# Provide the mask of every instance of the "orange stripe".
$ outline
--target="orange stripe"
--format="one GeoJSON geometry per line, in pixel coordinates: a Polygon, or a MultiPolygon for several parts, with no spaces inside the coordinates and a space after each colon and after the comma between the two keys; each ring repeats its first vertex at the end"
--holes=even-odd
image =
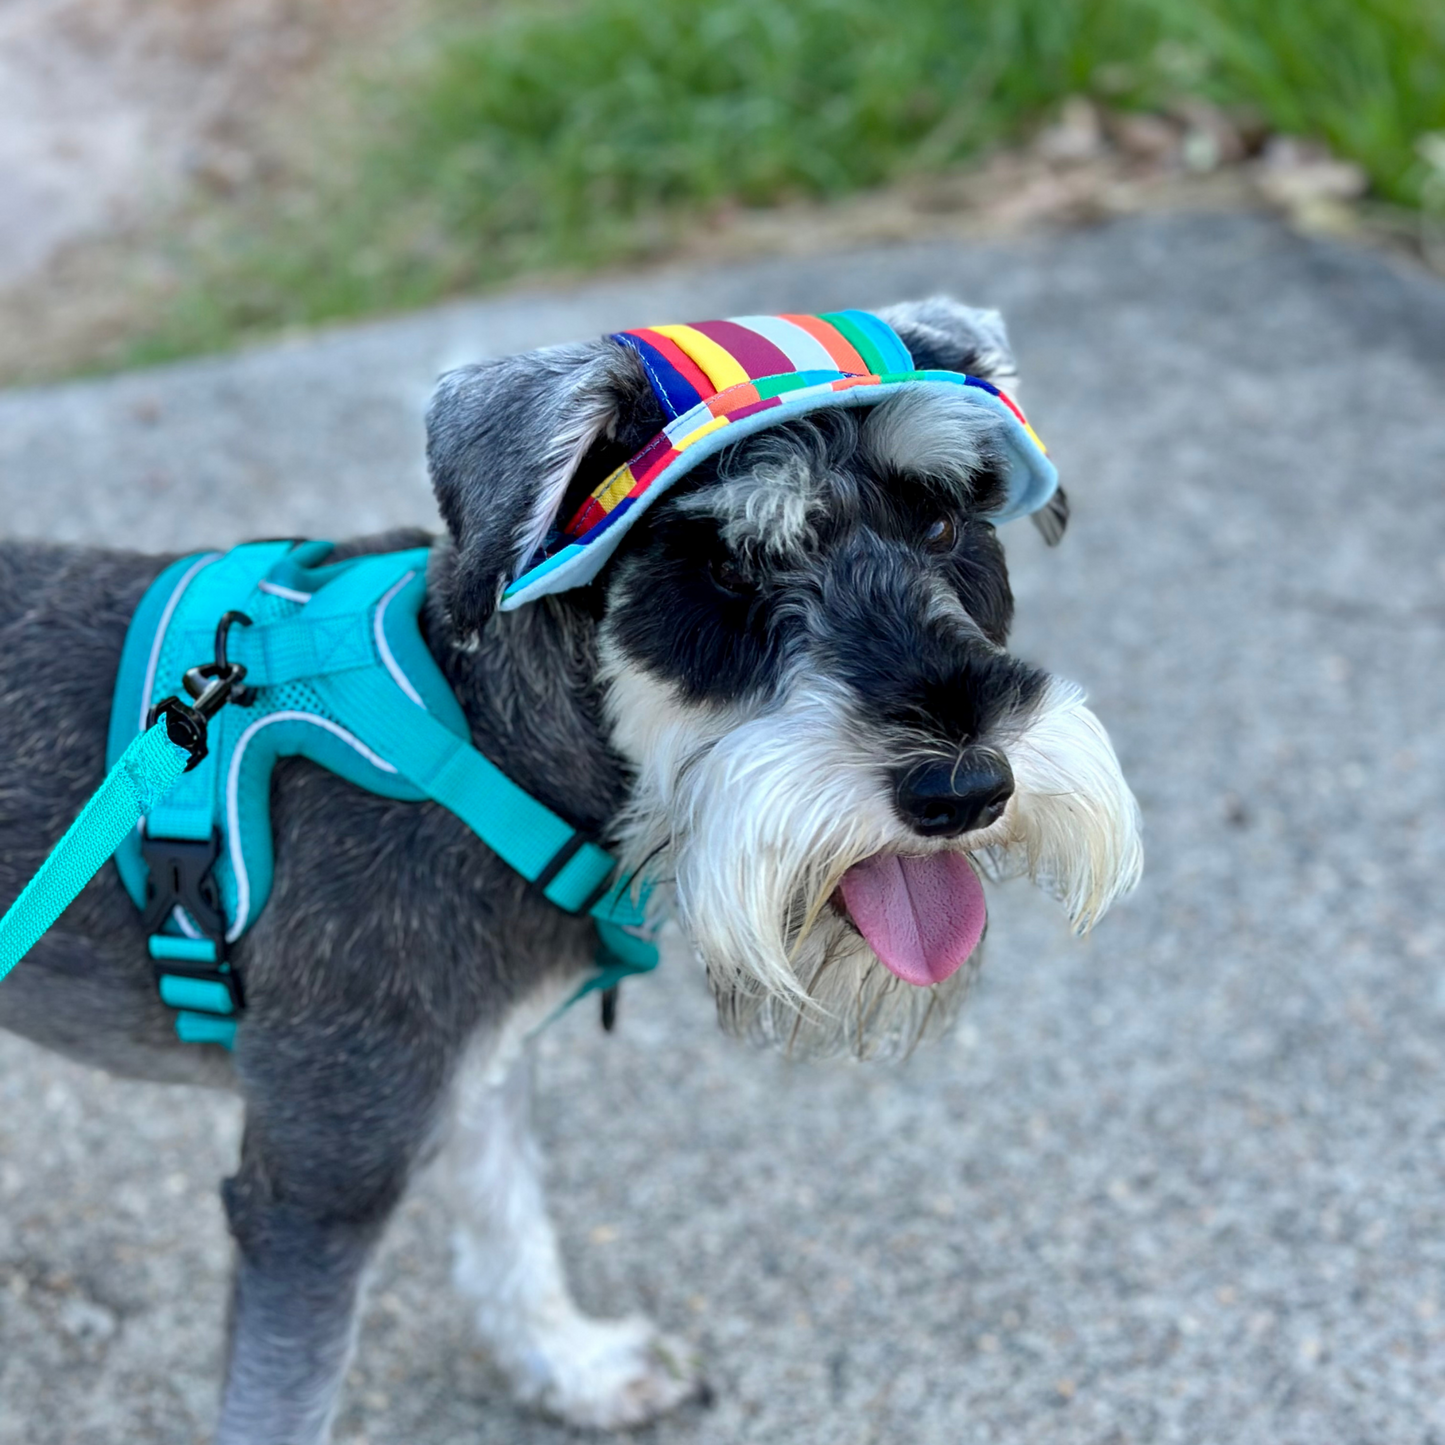
{"type": "Polygon", "coordinates": [[[796,314],[783,314],[781,318],[799,327],[824,346],[840,371],[856,374],[868,374],[869,368],[855,348],[830,324],[815,316],[796,314]]]}
{"type": "Polygon", "coordinates": [[[724,415],[744,405],[761,400],[756,386],[749,382],[735,385],[706,399],[705,404],[714,416],[724,415]]]}

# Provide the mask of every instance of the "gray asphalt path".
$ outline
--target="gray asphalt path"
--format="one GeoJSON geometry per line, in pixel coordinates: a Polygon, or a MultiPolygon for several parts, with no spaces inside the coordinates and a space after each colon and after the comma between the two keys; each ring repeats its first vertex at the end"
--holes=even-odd
{"type": "MultiPolygon", "coordinates": [[[[1247,218],[1157,218],[996,247],[934,246],[617,283],[445,309],[228,359],[0,398],[0,525],[8,532],[160,547],[302,531],[326,535],[432,516],[420,466],[420,407],[441,364],[652,319],[882,302],[939,289],[1006,308],[1024,364],[1026,398],[1074,497],[1077,521],[1057,555],[1012,532],[1021,651],[1087,683],[1135,784],[1149,824],[1147,882],[1086,944],[1025,884],[995,891],[989,965],[958,1036],[899,1070],[788,1066],[719,1037],[703,984],[681,958],[624,994],[621,1032],[607,1040],[580,1009],[546,1035],[542,1116],[559,1219],[582,1298],[597,1311],[650,1310],[706,1353],[718,1401],[652,1430],[657,1445],[949,1445],[1053,1441],[1097,1445],[1425,1445],[1445,1441],[1444,932],[1438,901],[1445,864],[1445,286],[1247,218]]],[[[226,1248],[215,1187],[237,1148],[236,1106],[201,1093],[121,1084],[0,1038],[0,1443],[34,1445],[204,1439],[218,1377],[226,1248]]],[[[569,1433],[513,1411],[468,1341],[465,1312],[446,1289],[445,1214],[425,1184],[402,1210],[377,1275],[337,1436],[347,1442],[560,1444],[569,1433]]]]}

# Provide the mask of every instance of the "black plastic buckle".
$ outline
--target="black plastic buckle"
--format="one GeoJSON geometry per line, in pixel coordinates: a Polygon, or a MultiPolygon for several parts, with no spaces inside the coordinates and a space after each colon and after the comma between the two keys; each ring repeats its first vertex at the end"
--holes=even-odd
{"type": "MultiPolygon", "coordinates": [[[[574,831],[532,881],[542,893],[560,873],[576,854],[591,840],[582,831],[574,831]]],[[[612,881],[610,875],[602,881],[575,911],[579,914],[586,914],[607,893],[612,881]]]]}
{"type": "MultiPolygon", "coordinates": [[[[215,945],[217,965],[226,959],[226,923],[219,887],[211,869],[220,855],[222,839],[218,830],[207,840],[177,839],[142,835],[141,850],[149,871],[144,925],[148,933],[160,933],[177,904],[186,910],[204,934],[215,945]]],[[[185,972],[179,967],[166,971],[185,972]]]]}
{"type": "Polygon", "coordinates": [[[573,832],[542,869],[533,881],[539,890],[544,891],[568,863],[581,849],[587,840],[581,832],[573,832]]]}
{"type": "Polygon", "coordinates": [[[240,977],[227,962],[226,922],[219,887],[213,872],[223,842],[218,830],[207,841],[143,836],[140,847],[149,871],[144,927],[153,936],[172,937],[161,932],[177,906],[185,909],[214,949],[213,961],[151,956],[158,990],[167,976],[222,984],[230,998],[233,1013],[239,1013],[245,1005],[240,977]]]}
{"type": "Polygon", "coordinates": [[[252,625],[251,619],[244,613],[232,610],[224,614],[216,628],[215,661],[188,669],[183,676],[184,689],[193,701],[188,703],[173,695],[160,700],[148,711],[147,728],[164,716],[169,740],[191,753],[185,772],[194,769],[208,754],[207,734],[209,721],[229,701],[245,707],[255,700],[256,690],[242,685],[247,668],[227,660],[227,637],[232,624],[252,625]]]}

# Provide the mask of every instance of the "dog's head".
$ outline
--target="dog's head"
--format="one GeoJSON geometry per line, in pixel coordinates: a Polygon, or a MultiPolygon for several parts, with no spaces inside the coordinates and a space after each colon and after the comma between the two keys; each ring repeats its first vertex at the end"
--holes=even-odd
{"type": "MultiPolygon", "coordinates": [[[[986,917],[980,876],[1024,871],[1059,894],[1078,928],[1089,928],[1140,872],[1138,811],[1104,731],[1076,689],[1007,653],[1013,600],[995,527],[1006,483],[1004,420],[961,394],[903,390],[865,407],[820,411],[759,431],[705,459],[650,507],[580,602],[597,613],[612,742],[636,771],[634,788],[615,840],[628,865],[674,882],[680,922],[706,966],[725,1024],[800,1047],[873,1053],[904,1047],[953,1013],[972,972],[986,917]]],[[[552,530],[667,420],[636,352],[610,339],[467,368],[444,377],[429,419],[429,455],[439,498],[459,551],[450,608],[461,627],[479,628],[552,530]]],[[[999,316],[938,299],[881,312],[922,369],[941,368],[1011,386],[1013,361],[999,316]]],[[[1067,512],[1058,493],[1039,518],[1049,541],[1061,535],[1067,512]]]]}

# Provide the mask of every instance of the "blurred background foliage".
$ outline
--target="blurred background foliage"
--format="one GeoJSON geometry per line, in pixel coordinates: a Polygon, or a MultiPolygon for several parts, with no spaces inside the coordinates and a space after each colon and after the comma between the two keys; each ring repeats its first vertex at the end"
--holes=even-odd
{"type": "Polygon", "coordinates": [[[1271,131],[1319,139],[1366,170],[1377,197],[1415,207],[1431,183],[1429,138],[1445,131],[1445,0],[708,0],[581,0],[460,7],[452,0],[413,55],[382,78],[362,82],[350,120],[303,188],[213,237],[156,329],[127,358],[145,361],[207,348],[251,331],[415,305],[532,270],[573,269],[654,253],[718,205],[767,206],[807,197],[824,199],[953,168],[1024,135],[1069,95],[1093,96],[1113,109],[1156,109],[1190,96],[1249,112],[1271,131]]]}

